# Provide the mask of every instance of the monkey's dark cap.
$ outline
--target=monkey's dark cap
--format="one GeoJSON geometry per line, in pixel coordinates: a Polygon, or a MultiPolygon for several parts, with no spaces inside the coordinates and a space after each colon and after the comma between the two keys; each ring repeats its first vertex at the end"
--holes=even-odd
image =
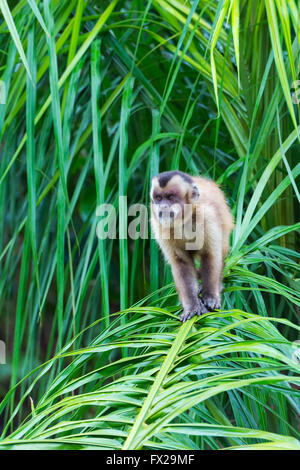
{"type": "Polygon", "coordinates": [[[165,171],[167,172],[163,172],[157,175],[157,178],[159,182],[161,188],[165,187],[170,180],[172,178],[177,175],[179,176],[187,182],[190,183],[194,182],[193,181],[190,176],[180,171],[165,171]]]}

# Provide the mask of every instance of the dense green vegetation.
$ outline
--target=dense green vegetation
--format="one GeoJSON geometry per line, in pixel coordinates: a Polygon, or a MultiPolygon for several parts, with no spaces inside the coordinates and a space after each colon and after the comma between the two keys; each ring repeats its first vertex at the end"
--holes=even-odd
{"type": "MultiPolygon", "coordinates": [[[[299,413],[300,407],[300,366],[297,356],[300,299],[298,238],[299,220],[300,127],[299,123],[300,15],[297,0],[169,0],[131,1],[37,0],[10,2],[0,0],[0,78],[8,96],[0,104],[1,161],[0,165],[0,339],[6,342],[6,365],[0,365],[0,412],[1,434],[0,448],[101,449],[182,449],[273,448],[300,449],[299,413]],[[113,204],[118,213],[118,196],[128,196],[128,204],[139,202],[149,204],[149,182],[157,171],[177,169],[215,179],[225,191],[236,222],[226,266],[222,310],[181,324],[178,320],[180,306],[170,274],[153,239],[96,239],[96,207],[103,202],[113,204]]],[[[126,217],[122,217],[121,226],[127,227],[126,217]]]]}

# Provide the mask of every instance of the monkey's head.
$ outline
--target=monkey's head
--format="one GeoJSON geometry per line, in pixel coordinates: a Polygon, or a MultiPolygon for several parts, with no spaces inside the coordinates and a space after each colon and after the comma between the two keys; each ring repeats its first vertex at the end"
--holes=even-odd
{"type": "Polygon", "coordinates": [[[155,215],[161,225],[174,225],[177,220],[182,221],[186,219],[187,213],[192,211],[187,211],[187,207],[192,207],[193,203],[197,201],[199,197],[199,191],[197,186],[189,175],[179,171],[169,171],[158,174],[152,179],[151,196],[152,207],[155,215]]]}

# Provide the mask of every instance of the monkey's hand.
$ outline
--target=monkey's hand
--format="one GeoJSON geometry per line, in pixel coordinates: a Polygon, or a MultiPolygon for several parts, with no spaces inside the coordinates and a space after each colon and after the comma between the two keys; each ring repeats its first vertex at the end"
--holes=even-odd
{"type": "Polygon", "coordinates": [[[198,301],[196,305],[188,309],[184,309],[184,311],[179,317],[182,322],[184,322],[189,319],[196,315],[200,316],[201,315],[208,312],[207,308],[206,308],[201,299],[198,299],[198,301]]]}
{"type": "Polygon", "coordinates": [[[217,309],[221,308],[221,296],[218,294],[214,294],[203,292],[202,297],[204,303],[207,308],[211,310],[217,309]]]}

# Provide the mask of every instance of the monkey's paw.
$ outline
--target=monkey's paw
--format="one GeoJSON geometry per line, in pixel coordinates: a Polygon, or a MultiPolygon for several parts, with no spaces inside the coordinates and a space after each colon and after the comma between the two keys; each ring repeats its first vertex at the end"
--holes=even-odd
{"type": "Polygon", "coordinates": [[[207,293],[203,293],[202,297],[203,299],[203,301],[206,307],[210,309],[210,310],[219,309],[221,308],[221,299],[220,295],[214,295],[207,293]]]}
{"type": "Polygon", "coordinates": [[[207,308],[205,306],[201,300],[200,298],[198,303],[199,304],[189,310],[183,312],[179,317],[182,322],[184,322],[190,319],[196,315],[200,316],[201,315],[208,312],[207,308]]]}

